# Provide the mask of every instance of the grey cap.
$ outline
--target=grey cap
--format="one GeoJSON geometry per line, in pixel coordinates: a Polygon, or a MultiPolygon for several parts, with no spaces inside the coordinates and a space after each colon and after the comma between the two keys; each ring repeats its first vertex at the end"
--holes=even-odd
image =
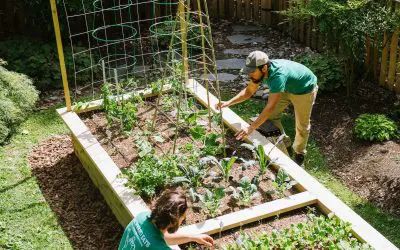
{"type": "Polygon", "coordinates": [[[268,55],[265,53],[261,51],[254,51],[250,53],[246,60],[246,64],[244,68],[242,68],[240,72],[243,73],[248,74],[255,71],[258,66],[264,65],[268,63],[269,59],[268,55]]]}

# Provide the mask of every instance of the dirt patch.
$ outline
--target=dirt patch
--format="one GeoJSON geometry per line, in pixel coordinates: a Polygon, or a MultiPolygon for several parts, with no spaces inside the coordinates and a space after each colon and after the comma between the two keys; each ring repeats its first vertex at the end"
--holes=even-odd
{"type": "Polygon", "coordinates": [[[41,142],[31,150],[28,160],[33,174],[37,179],[46,200],[56,215],[61,226],[76,249],[117,249],[123,230],[97,188],[92,182],[78,159],[73,152],[71,140],[69,136],[54,136],[41,142]]]}
{"type": "Polygon", "coordinates": [[[339,178],[348,186],[360,195],[386,211],[400,217],[400,141],[388,141],[380,143],[374,143],[362,141],[356,138],[353,133],[355,120],[361,113],[381,113],[386,114],[390,113],[390,109],[395,100],[395,96],[387,90],[380,88],[371,83],[366,83],[360,87],[347,99],[345,91],[341,91],[329,94],[322,94],[318,97],[313,111],[312,118],[313,125],[312,134],[316,138],[317,144],[327,159],[328,165],[339,178]]]}

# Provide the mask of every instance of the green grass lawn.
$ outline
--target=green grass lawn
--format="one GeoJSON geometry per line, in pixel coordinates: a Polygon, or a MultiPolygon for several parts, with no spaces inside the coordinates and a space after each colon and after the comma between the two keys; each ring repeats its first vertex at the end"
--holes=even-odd
{"type": "MultiPolygon", "coordinates": [[[[305,169],[321,183],[331,191],[339,198],[393,243],[398,247],[400,247],[400,239],[399,235],[400,229],[400,219],[392,216],[382,211],[378,208],[353,192],[349,188],[333,175],[327,166],[326,161],[311,135],[307,149],[307,153],[305,161],[305,169]]],[[[248,101],[231,107],[239,115],[246,120],[261,112],[267,102],[260,100],[256,100],[252,99],[248,101]]],[[[295,122],[293,117],[287,114],[283,114],[282,119],[282,123],[285,128],[285,132],[292,138],[294,138],[295,130],[295,122]]],[[[221,99],[226,100],[231,96],[225,96],[221,99]]]]}
{"type": "Polygon", "coordinates": [[[43,195],[36,179],[31,173],[30,169],[27,163],[27,158],[29,150],[42,139],[51,135],[64,134],[68,132],[55,110],[42,111],[31,115],[27,121],[20,127],[20,131],[26,130],[30,133],[23,135],[20,132],[12,138],[9,144],[0,148],[0,249],[72,249],[72,246],[59,224],[56,216],[50,208],[43,195]]]}

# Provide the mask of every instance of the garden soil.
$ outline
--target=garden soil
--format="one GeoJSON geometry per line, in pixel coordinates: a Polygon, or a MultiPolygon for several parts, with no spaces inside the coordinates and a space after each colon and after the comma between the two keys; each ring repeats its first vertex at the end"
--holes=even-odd
{"type": "Polygon", "coordinates": [[[93,183],[73,151],[71,140],[69,136],[53,136],[41,142],[31,150],[28,160],[33,174],[37,179],[41,190],[47,202],[57,217],[59,223],[71,242],[75,249],[117,249],[120,240],[122,236],[123,230],[99,191],[93,183]]]}
{"type": "Polygon", "coordinates": [[[392,106],[395,100],[392,93],[371,83],[366,82],[355,91],[351,93],[350,97],[346,97],[345,90],[329,94],[321,94],[317,97],[312,116],[312,134],[319,148],[325,157],[328,165],[336,176],[340,178],[345,184],[358,194],[384,210],[400,218],[400,140],[394,140],[378,143],[367,142],[357,139],[354,135],[354,128],[355,120],[360,114],[367,113],[378,113],[389,114],[392,106]]]}

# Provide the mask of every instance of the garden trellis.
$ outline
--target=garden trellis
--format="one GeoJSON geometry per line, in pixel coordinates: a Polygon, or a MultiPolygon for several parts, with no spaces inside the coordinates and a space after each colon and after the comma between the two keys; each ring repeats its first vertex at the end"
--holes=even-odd
{"type": "MultiPolygon", "coordinates": [[[[181,115],[189,109],[191,96],[207,109],[205,127],[211,128],[211,117],[219,117],[220,128],[212,128],[225,137],[225,125],[236,132],[248,124],[230,109],[217,110],[215,106],[220,100],[220,95],[211,28],[206,1],[193,1],[197,3],[197,10],[191,10],[191,1],[137,1],[133,0],[106,2],[110,5],[103,5],[106,1],[82,1],[82,13],[66,13],[71,46],[85,49],[73,50],[75,78],[80,74],[90,74],[92,81],[84,83],[71,83],[75,104],[71,105],[69,98],[69,87],[63,62],[62,46],[58,24],[55,1],[51,0],[65,90],[67,107],[57,111],[71,130],[75,152],[93,181],[100,190],[120,223],[125,226],[139,213],[149,209],[144,200],[126,186],[127,180],[121,177],[121,171],[86,125],[82,121],[77,114],[102,108],[116,108],[117,116],[124,115],[124,101],[130,100],[129,111],[136,109],[136,102],[151,97],[157,98],[153,105],[154,113],[147,124],[153,129],[158,126],[156,117],[158,113],[162,113],[163,96],[172,92],[176,114],[171,116],[175,129],[172,147],[159,149],[166,155],[172,157],[176,150],[175,146],[179,131],[192,129],[182,123],[181,115]],[[90,57],[90,67],[80,68],[78,63],[81,54],[90,57]],[[138,9],[149,3],[153,6],[146,18],[141,18],[138,9]],[[91,95],[90,100],[85,99],[80,101],[79,97],[89,88],[91,95]],[[106,107],[109,100],[115,106],[106,107]],[[98,100],[101,92],[104,98],[98,100]]],[[[332,212],[339,218],[352,224],[352,231],[355,236],[377,249],[397,249],[393,245],[359,216],[264,137],[256,131],[247,138],[248,142],[261,145],[269,158],[274,160],[273,168],[285,171],[291,179],[296,181],[297,194],[224,215],[181,228],[182,232],[213,234],[296,209],[310,205],[316,205],[324,213],[332,212]]],[[[64,0],[64,6],[67,11],[68,1],[64,0]]]]}

